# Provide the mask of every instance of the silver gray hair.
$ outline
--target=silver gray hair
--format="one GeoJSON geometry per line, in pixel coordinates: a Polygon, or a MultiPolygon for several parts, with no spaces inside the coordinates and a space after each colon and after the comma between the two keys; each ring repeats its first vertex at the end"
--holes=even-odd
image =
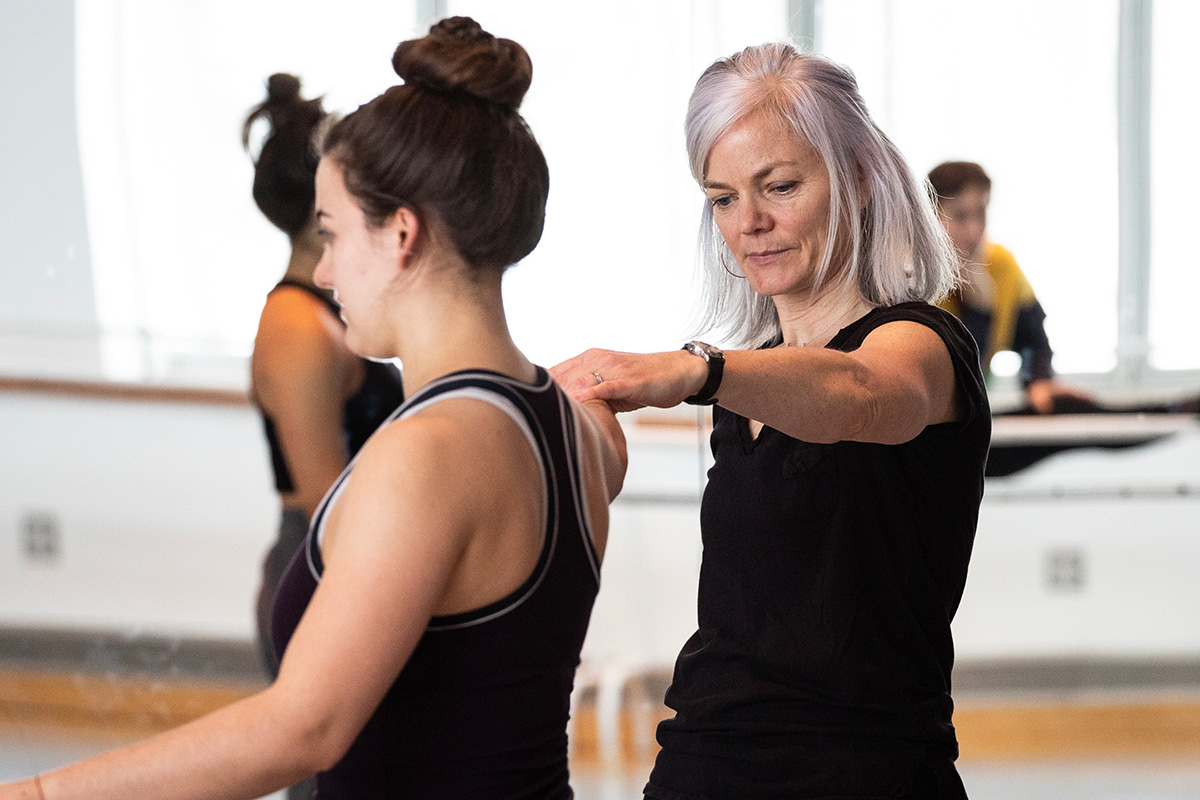
{"type": "MultiPolygon", "coordinates": [[[[875,308],[912,300],[936,301],[952,290],[958,276],[953,248],[938,218],[927,181],[918,180],[893,142],[879,129],[868,113],[852,72],[822,56],[798,51],[792,44],[780,42],[754,46],[712,64],[700,77],[690,99],[685,128],[689,161],[694,179],[702,185],[710,151],[723,134],[751,112],[764,112],[796,133],[817,151],[829,173],[831,196],[826,248],[814,277],[815,297],[830,289],[855,290],[875,308]],[[832,263],[838,251],[848,254],[847,265],[832,263]],[[869,199],[861,213],[864,188],[869,199]]],[[[756,294],[744,278],[731,274],[736,262],[716,225],[711,204],[705,200],[699,234],[700,306],[695,325],[697,332],[716,331],[730,347],[756,347],[780,335],[779,319],[772,299],[756,294]]]]}

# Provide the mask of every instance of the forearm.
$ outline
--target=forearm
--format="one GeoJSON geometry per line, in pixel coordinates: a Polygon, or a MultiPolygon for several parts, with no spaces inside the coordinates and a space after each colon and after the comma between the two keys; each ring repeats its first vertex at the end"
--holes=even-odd
{"type": "MultiPolygon", "coordinates": [[[[868,371],[853,358],[844,353],[789,348],[758,351],[727,351],[723,379],[717,395],[720,406],[798,439],[813,442],[832,442],[876,436],[903,420],[885,418],[886,407],[880,404],[868,371]]],[[[901,424],[895,433],[883,438],[906,435],[901,424]]]]}
{"type": "MultiPolygon", "coordinates": [[[[899,444],[916,436],[930,421],[950,416],[954,391],[953,370],[945,347],[933,332],[912,322],[898,331],[885,334],[888,325],[870,335],[882,339],[881,345],[848,353],[816,348],[775,348],[767,350],[725,351],[725,367],[715,396],[721,406],[799,439],[815,442],[858,441],[899,444]]],[[[647,406],[673,407],[699,391],[707,379],[706,362],[683,350],[642,355],[590,350],[554,368],[555,377],[580,403],[602,398],[618,409],[647,406]]]]}
{"type": "MultiPolygon", "coordinates": [[[[234,800],[258,798],[296,782],[317,770],[322,762],[316,737],[303,735],[303,729],[282,708],[278,698],[270,689],[158,736],[42,775],[45,800],[125,800],[139,798],[162,800],[234,800]]],[[[23,796],[0,792],[2,800],[23,796]]]]}

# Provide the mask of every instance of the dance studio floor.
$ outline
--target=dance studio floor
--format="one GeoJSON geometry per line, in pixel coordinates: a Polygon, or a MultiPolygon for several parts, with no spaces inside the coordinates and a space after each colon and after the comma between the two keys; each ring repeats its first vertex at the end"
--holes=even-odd
{"type": "MultiPolygon", "coordinates": [[[[1200,796],[1200,764],[1191,759],[1147,757],[1136,759],[1094,759],[998,761],[960,761],[961,773],[972,800],[1197,800],[1200,796]]],[[[21,777],[118,745],[122,740],[119,735],[97,731],[68,731],[49,729],[8,729],[0,730],[0,781],[21,777]]],[[[577,800],[638,800],[650,764],[631,765],[608,771],[584,763],[573,768],[573,779],[577,800]]],[[[273,796],[270,800],[281,800],[282,794],[273,796]]]]}
{"type": "MultiPolygon", "coordinates": [[[[995,762],[960,762],[959,768],[969,795],[974,800],[1200,800],[1200,765],[1173,758],[1134,761],[1090,760],[1013,761],[995,762]]],[[[647,769],[625,774],[605,774],[586,769],[577,769],[572,773],[577,800],[639,800],[647,769]]]]}

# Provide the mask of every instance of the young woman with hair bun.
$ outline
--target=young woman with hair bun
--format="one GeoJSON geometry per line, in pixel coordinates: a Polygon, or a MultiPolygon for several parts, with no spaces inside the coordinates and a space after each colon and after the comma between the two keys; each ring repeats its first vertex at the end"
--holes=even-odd
{"type": "Polygon", "coordinates": [[[569,798],[566,728],[573,677],[598,583],[598,567],[607,537],[607,507],[624,478],[625,448],[620,429],[603,404],[571,402],[542,368],[527,361],[509,335],[501,297],[502,272],[533,249],[540,236],[549,181],[544,157],[517,109],[532,76],[529,58],[517,43],[495,38],[465,18],[435,24],[428,36],[398,47],[395,66],[404,80],[333,126],[324,143],[317,178],[317,215],[325,244],[315,281],[336,291],[351,349],[367,357],[400,357],[410,397],[364,446],[317,508],[307,541],[281,582],[274,610],[273,635],[282,657],[278,679],[260,693],[161,736],[0,789],[0,799],[256,798],[316,772],[320,800],[407,798],[569,798]]]}

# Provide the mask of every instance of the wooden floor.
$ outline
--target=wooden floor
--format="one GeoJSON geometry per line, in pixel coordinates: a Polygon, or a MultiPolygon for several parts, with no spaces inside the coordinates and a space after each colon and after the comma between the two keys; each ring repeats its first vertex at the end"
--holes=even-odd
{"type": "Polygon", "coordinates": [[[266,684],[173,680],[157,677],[75,673],[70,674],[29,670],[0,670],[0,726],[106,731],[133,738],[170,729],[244,697],[262,688],[266,684]]]}
{"type": "MultiPolygon", "coordinates": [[[[1134,697],[1114,692],[1078,698],[1013,698],[977,699],[959,702],[955,718],[963,759],[1031,757],[1110,757],[1175,756],[1200,760],[1200,694],[1144,694],[1134,697]]],[[[28,670],[0,670],[0,727],[39,726],[124,733],[134,737],[168,729],[262,689],[263,684],[172,680],[156,677],[48,673],[28,670]]],[[[628,712],[622,715],[624,758],[639,763],[653,756],[653,726],[669,712],[664,706],[636,714],[628,712]]],[[[573,757],[585,763],[598,757],[594,708],[585,701],[576,713],[572,731],[573,757]]]]}

